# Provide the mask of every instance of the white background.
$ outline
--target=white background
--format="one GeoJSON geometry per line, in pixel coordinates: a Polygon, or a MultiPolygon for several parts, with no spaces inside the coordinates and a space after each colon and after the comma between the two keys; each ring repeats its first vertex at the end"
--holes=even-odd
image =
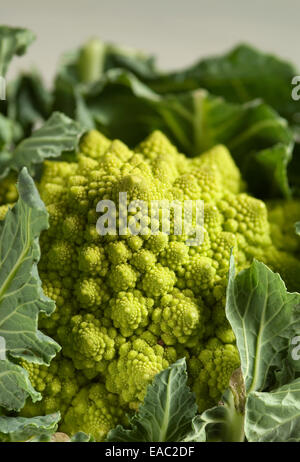
{"type": "Polygon", "coordinates": [[[300,0],[294,0],[113,0],[0,0],[0,23],[31,28],[38,37],[25,58],[15,59],[11,73],[15,73],[17,69],[35,65],[41,68],[46,80],[50,82],[55,70],[59,57],[62,52],[73,48],[92,36],[98,36],[103,39],[138,48],[157,55],[160,66],[165,69],[178,68],[189,64],[203,56],[223,52],[239,42],[248,42],[269,52],[273,52],[293,61],[300,67],[299,39],[300,31],[300,0]]]}

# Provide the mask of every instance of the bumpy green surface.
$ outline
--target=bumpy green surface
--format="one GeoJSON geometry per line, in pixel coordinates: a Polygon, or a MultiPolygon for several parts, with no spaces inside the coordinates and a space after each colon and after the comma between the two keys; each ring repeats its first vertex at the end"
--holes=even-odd
{"type": "Polygon", "coordinates": [[[15,202],[17,201],[18,195],[16,185],[16,179],[17,181],[16,175],[12,174],[9,174],[5,179],[1,180],[0,185],[0,206],[15,202]]]}
{"type": "Polygon", "coordinates": [[[91,433],[99,440],[103,440],[109,429],[123,422],[126,411],[137,409],[144,397],[147,386],[158,372],[183,356],[187,358],[191,387],[196,393],[200,412],[218,401],[239,361],[233,333],[225,317],[225,296],[230,253],[233,249],[238,270],[247,268],[255,256],[277,270],[283,267],[287,284],[293,288],[300,273],[300,265],[291,253],[296,249],[279,245],[280,237],[273,224],[270,230],[266,204],[244,193],[245,186],[227,148],[218,146],[194,159],[185,158],[160,132],[155,132],[132,152],[119,140],[110,141],[96,131],[91,131],[83,138],[76,163],[46,161],[39,189],[50,215],[50,228],[41,238],[42,257],[39,268],[45,294],[55,300],[57,308],[51,318],[41,318],[40,327],[62,345],[62,353],[49,367],[27,366],[34,385],[46,398],[35,406],[28,402],[22,415],[36,415],[60,409],[63,416],[61,429],[71,434],[79,430],[91,433]],[[119,192],[127,192],[128,202],[135,199],[147,201],[165,199],[171,200],[202,199],[205,205],[204,242],[198,246],[186,246],[186,235],[146,234],[138,236],[99,235],[96,230],[96,204],[102,199],[110,199],[118,203],[119,192]]]}

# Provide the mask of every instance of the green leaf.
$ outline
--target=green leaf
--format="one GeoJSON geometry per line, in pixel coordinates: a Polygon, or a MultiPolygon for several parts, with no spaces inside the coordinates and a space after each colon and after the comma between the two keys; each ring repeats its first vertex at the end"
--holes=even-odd
{"type": "Polygon", "coordinates": [[[250,268],[242,271],[235,277],[234,257],[231,257],[226,304],[226,313],[235,334],[237,346],[240,354],[242,371],[245,383],[246,393],[265,390],[275,380],[274,371],[280,370],[285,361],[290,357],[290,342],[300,331],[300,294],[287,292],[285,285],[279,275],[274,273],[264,264],[254,260],[250,268]]]}
{"type": "Polygon", "coordinates": [[[41,200],[34,183],[26,168],[23,168],[19,176],[18,185],[19,198],[15,207],[9,210],[4,221],[0,223],[0,338],[4,344],[6,355],[5,361],[0,361],[2,368],[2,377],[0,373],[0,405],[9,409],[20,409],[24,404],[27,392],[33,397],[38,398],[28,386],[27,374],[14,364],[8,361],[13,358],[22,358],[30,362],[48,365],[60,348],[58,344],[37,329],[38,317],[40,312],[50,315],[55,307],[55,303],[44,295],[36,266],[40,257],[40,249],[38,243],[40,232],[48,228],[48,216],[45,206],[41,200]],[[17,380],[12,380],[15,374],[17,380]]]}
{"type": "Polygon", "coordinates": [[[287,176],[287,167],[292,155],[293,143],[293,134],[286,122],[270,107],[258,100],[241,105],[227,102],[219,97],[215,97],[203,90],[174,94],[161,95],[153,91],[133,74],[123,69],[109,69],[94,84],[83,84],[76,79],[76,73],[66,72],[60,74],[56,81],[55,107],[76,119],[87,128],[95,127],[111,138],[119,138],[131,146],[135,146],[150,133],[156,129],[162,130],[177,146],[179,150],[190,156],[195,156],[217,144],[225,144],[231,152],[249,186],[250,191],[258,196],[265,197],[283,196],[287,198],[290,194],[287,176]]]}
{"type": "Polygon", "coordinates": [[[296,234],[300,235],[300,222],[298,222],[295,224],[296,234]]]}
{"type": "Polygon", "coordinates": [[[285,359],[282,363],[280,370],[275,371],[276,382],[272,388],[275,389],[281,386],[289,383],[300,376],[300,361],[293,360],[293,350],[295,347],[295,345],[291,344],[288,358],[285,359]]]}
{"type": "Polygon", "coordinates": [[[182,440],[182,442],[206,442],[206,423],[202,420],[201,416],[197,415],[193,419],[191,423],[192,429],[182,440]]]}
{"type": "Polygon", "coordinates": [[[76,442],[80,443],[95,442],[95,439],[90,435],[88,435],[83,432],[79,432],[74,435],[70,438],[66,433],[59,432],[53,433],[55,432],[51,432],[47,433],[41,433],[41,434],[34,437],[29,441],[32,442],[40,442],[63,443],[76,442]]]}
{"type": "Polygon", "coordinates": [[[187,385],[187,376],[185,359],[181,359],[165,370],[157,374],[152,384],[148,386],[147,393],[144,400],[138,411],[130,420],[130,429],[125,429],[121,426],[118,426],[108,434],[107,441],[114,442],[174,442],[183,441],[186,436],[190,434],[192,430],[198,433],[199,429],[196,421],[192,421],[197,411],[197,407],[194,395],[189,389],[187,385]]]}
{"type": "Polygon", "coordinates": [[[35,402],[42,399],[41,394],[35,391],[32,386],[29,379],[28,372],[23,368],[8,360],[2,358],[0,361],[0,406],[9,410],[13,410],[18,411],[22,409],[28,396],[30,396],[33,402],[35,402]]]}
{"type": "Polygon", "coordinates": [[[14,55],[23,55],[26,51],[27,47],[32,43],[35,38],[35,36],[30,30],[21,28],[16,28],[5,26],[0,26],[0,76],[5,76],[10,62],[14,55]]]}
{"type": "Polygon", "coordinates": [[[11,442],[22,442],[29,441],[35,438],[47,435],[52,435],[56,431],[58,423],[60,419],[60,412],[38,417],[27,418],[23,417],[12,417],[0,416],[0,441],[11,442]]]}
{"type": "Polygon", "coordinates": [[[85,434],[87,433],[82,432],[78,432],[70,438],[70,442],[81,442],[79,443],[86,442],[93,442],[95,441],[93,437],[90,435],[85,434]]]}
{"type": "Polygon", "coordinates": [[[160,93],[181,92],[196,89],[200,87],[204,88],[216,95],[221,96],[232,102],[243,103],[260,98],[279,112],[282,116],[295,123],[300,112],[298,101],[293,100],[291,93],[293,88],[292,81],[294,76],[299,75],[299,71],[294,65],[271,54],[265,53],[247,44],[240,44],[225,54],[202,59],[193,65],[178,72],[170,72],[149,77],[144,80],[151,88],[160,93]]]}
{"type": "Polygon", "coordinates": [[[244,442],[244,416],[242,412],[237,411],[235,404],[234,396],[231,390],[227,389],[223,395],[219,405],[209,409],[201,414],[202,427],[201,430],[205,429],[206,435],[206,441],[211,442],[244,442]]]}
{"type": "Polygon", "coordinates": [[[9,149],[14,138],[14,123],[10,120],[1,114],[0,115],[0,157],[4,154],[1,152],[5,149],[9,149]]]}
{"type": "Polygon", "coordinates": [[[107,72],[112,69],[121,69],[129,71],[139,78],[144,79],[151,77],[155,77],[158,73],[155,66],[155,62],[154,58],[138,50],[105,42],[97,38],[93,38],[86,42],[83,46],[76,50],[70,51],[64,54],[61,60],[58,73],[58,77],[63,76],[64,81],[68,80],[78,84],[85,83],[92,83],[96,81],[107,72]]]}
{"type": "Polygon", "coordinates": [[[40,129],[35,131],[32,136],[22,141],[7,159],[7,157],[2,160],[0,155],[0,168],[7,174],[10,169],[18,171],[25,166],[32,172],[35,166],[42,163],[46,159],[59,157],[65,151],[72,151],[77,149],[79,140],[84,131],[80,125],[63,114],[54,112],[48,120],[40,129]]]}
{"type": "Polygon", "coordinates": [[[298,379],[269,393],[253,392],[250,393],[247,400],[245,430],[248,441],[253,442],[300,442],[300,379],[298,379]]]}
{"type": "Polygon", "coordinates": [[[291,63],[271,54],[265,53],[247,44],[240,44],[225,54],[204,58],[184,69],[177,71],[163,72],[158,69],[153,56],[146,55],[138,50],[134,50],[106,43],[98,39],[93,39],[85,44],[80,49],[64,54],[58,73],[58,78],[62,77],[64,81],[70,80],[74,84],[79,84],[89,81],[95,81],[112,69],[120,69],[131,72],[143,83],[149,87],[155,92],[162,95],[171,94],[180,94],[201,88],[206,89],[215,95],[224,97],[228,102],[243,103],[260,98],[293,123],[299,123],[299,103],[291,97],[293,76],[299,75],[299,70],[291,63]],[[93,79],[85,79],[86,74],[93,75],[93,79]],[[97,71],[95,72],[95,62],[97,71]]]}
{"type": "Polygon", "coordinates": [[[27,137],[31,135],[33,129],[39,124],[48,118],[51,111],[51,105],[52,101],[51,94],[45,87],[40,74],[35,70],[18,75],[16,79],[7,85],[7,117],[12,121],[14,121],[22,126],[22,136],[27,137]]]}
{"type": "Polygon", "coordinates": [[[300,173],[299,175],[300,169],[300,126],[293,126],[295,141],[295,146],[293,152],[293,157],[288,167],[288,176],[293,195],[296,197],[300,197],[300,173]]]}
{"type": "Polygon", "coordinates": [[[293,143],[293,136],[285,120],[281,118],[268,106],[257,100],[243,105],[231,104],[221,98],[215,97],[202,90],[198,90],[184,95],[165,97],[162,103],[157,103],[158,109],[166,124],[166,128],[160,127],[169,134],[182,151],[195,156],[219,143],[227,146],[246,180],[250,191],[257,196],[263,197],[290,196],[287,172],[287,167],[292,155],[293,143]]]}

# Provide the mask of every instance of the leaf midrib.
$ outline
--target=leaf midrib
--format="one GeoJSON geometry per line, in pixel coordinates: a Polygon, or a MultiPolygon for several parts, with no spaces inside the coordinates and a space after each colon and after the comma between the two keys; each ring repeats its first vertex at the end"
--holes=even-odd
{"type": "Polygon", "coordinates": [[[171,373],[168,379],[168,384],[166,396],[166,403],[164,415],[162,422],[162,423],[159,434],[159,442],[165,442],[167,433],[169,420],[170,412],[170,394],[171,396],[170,389],[170,383],[172,383],[171,379],[172,373],[171,373]]]}
{"type": "Polygon", "coordinates": [[[261,317],[260,322],[260,327],[257,336],[255,354],[254,368],[253,369],[252,383],[248,391],[248,393],[256,389],[256,383],[258,379],[259,369],[260,358],[261,344],[263,338],[265,326],[265,316],[267,307],[267,303],[269,295],[269,280],[267,276],[266,281],[265,298],[261,317]]]}
{"type": "MultiPolygon", "coordinates": [[[[25,244],[22,251],[14,265],[12,269],[9,273],[6,279],[3,283],[0,289],[0,307],[3,299],[3,296],[14,278],[30,248],[31,237],[30,222],[31,214],[32,212],[30,208],[27,213],[27,220],[26,228],[27,226],[26,239],[25,244]]],[[[9,314],[9,315],[1,320],[0,321],[0,326],[10,317],[12,313],[9,314]]]]}

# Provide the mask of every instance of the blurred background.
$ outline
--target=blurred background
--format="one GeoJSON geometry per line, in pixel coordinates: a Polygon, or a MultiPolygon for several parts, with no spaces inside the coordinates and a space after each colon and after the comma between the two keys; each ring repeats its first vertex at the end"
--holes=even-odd
{"type": "Polygon", "coordinates": [[[294,62],[300,67],[300,55],[298,51],[300,6],[299,0],[182,0],[52,0],[48,2],[37,0],[2,0],[0,10],[2,24],[27,27],[33,30],[37,36],[37,40],[29,49],[26,57],[14,60],[10,73],[35,65],[41,69],[46,81],[50,82],[54,74],[60,54],[75,47],[92,36],[98,36],[103,39],[143,50],[148,53],[157,54],[159,66],[164,69],[180,68],[206,55],[221,53],[241,41],[257,46],[266,51],[275,53],[294,62]]]}

